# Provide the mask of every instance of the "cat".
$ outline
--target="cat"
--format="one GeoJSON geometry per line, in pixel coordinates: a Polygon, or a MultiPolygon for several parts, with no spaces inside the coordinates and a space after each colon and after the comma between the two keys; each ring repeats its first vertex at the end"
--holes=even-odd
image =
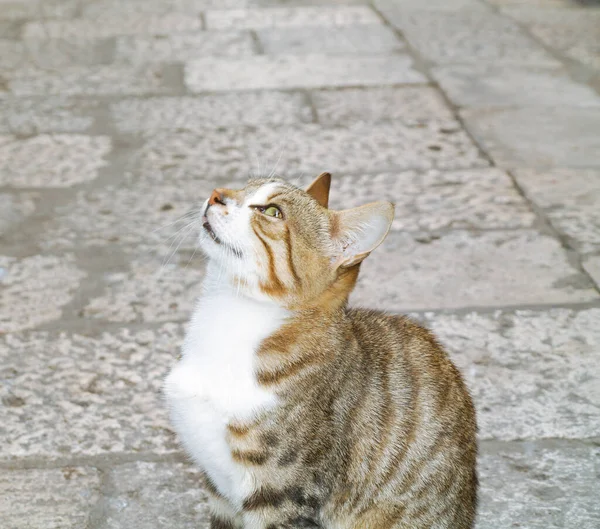
{"type": "Polygon", "coordinates": [[[477,495],[475,411],[461,376],[431,333],[405,317],[348,307],[348,297],[356,283],[361,262],[385,239],[394,217],[393,204],[377,202],[340,212],[328,209],[331,176],[324,172],[305,191],[280,179],[252,180],[241,190],[216,189],[203,206],[200,246],[208,258],[203,290],[191,320],[182,350],[182,357],[166,378],[164,389],[171,420],[185,450],[202,469],[209,497],[210,529],[284,529],[291,528],[362,529],[473,528],[477,495]]]}

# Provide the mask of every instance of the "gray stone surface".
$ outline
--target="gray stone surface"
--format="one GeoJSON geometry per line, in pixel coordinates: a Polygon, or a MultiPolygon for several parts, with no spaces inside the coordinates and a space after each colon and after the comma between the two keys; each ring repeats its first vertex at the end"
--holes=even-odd
{"type": "Polygon", "coordinates": [[[592,278],[600,290],[600,256],[594,256],[590,257],[583,261],[583,266],[586,271],[592,278]]]}
{"type": "Polygon", "coordinates": [[[0,517],[3,529],[63,529],[89,526],[90,512],[100,497],[100,475],[95,469],[75,466],[66,466],[62,468],[50,469],[12,470],[2,469],[0,473],[0,517]]]}
{"type": "Polygon", "coordinates": [[[151,134],[163,130],[180,131],[184,130],[193,131],[231,126],[269,124],[278,125],[308,122],[312,120],[312,112],[306,96],[300,93],[280,92],[263,92],[231,93],[216,95],[207,95],[196,97],[160,97],[144,99],[124,99],[111,105],[110,111],[116,126],[120,132],[128,133],[151,134]]]}
{"type": "Polygon", "coordinates": [[[567,236],[570,244],[581,253],[600,253],[600,170],[574,170],[570,169],[538,170],[523,170],[515,170],[515,175],[520,185],[525,191],[528,197],[541,208],[557,230],[567,236]]]}
{"type": "Polygon", "coordinates": [[[376,13],[367,6],[307,6],[290,8],[284,7],[276,7],[264,9],[244,9],[210,10],[205,15],[207,29],[257,29],[275,27],[320,26],[326,28],[341,26],[363,24],[381,24],[380,20],[376,13]]]}
{"type": "Polygon", "coordinates": [[[0,3],[0,19],[9,20],[36,19],[67,18],[75,16],[78,8],[78,0],[3,0],[0,3]]]}
{"type": "Polygon", "coordinates": [[[460,126],[454,121],[454,116],[437,91],[431,87],[417,86],[404,86],[399,87],[356,89],[314,91],[311,96],[315,106],[318,119],[321,123],[331,124],[351,124],[357,121],[371,121],[393,120],[416,126],[429,121],[441,122],[450,121],[445,128],[448,135],[460,130],[460,126]]]}
{"type": "Polygon", "coordinates": [[[510,20],[483,9],[431,10],[406,11],[393,6],[382,6],[383,14],[397,27],[401,30],[409,42],[425,59],[438,63],[490,63],[553,65],[558,63],[542,47],[523,33],[517,25],[510,20]]]}
{"type": "Polygon", "coordinates": [[[529,227],[534,223],[534,216],[526,203],[513,186],[509,175],[495,168],[447,172],[431,171],[423,173],[415,171],[382,173],[373,175],[338,177],[334,176],[330,206],[334,210],[354,207],[377,200],[389,200],[395,203],[395,216],[392,229],[407,231],[480,228],[489,229],[529,227]]]}
{"type": "Polygon", "coordinates": [[[0,184],[15,187],[68,187],[75,184],[95,179],[99,169],[106,165],[105,156],[110,152],[111,146],[110,138],[103,136],[93,136],[56,134],[54,135],[40,135],[25,139],[19,139],[14,136],[0,136],[0,184]]]}
{"type": "Polygon", "coordinates": [[[402,50],[405,46],[390,28],[379,25],[359,25],[355,26],[343,26],[324,29],[323,27],[279,28],[264,29],[257,32],[261,46],[267,54],[295,54],[318,53],[346,54],[367,53],[390,53],[402,50]]]}
{"type": "Polygon", "coordinates": [[[478,141],[499,165],[506,167],[517,167],[521,166],[534,167],[591,167],[600,165],[600,136],[597,132],[600,128],[600,108],[550,107],[525,107],[514,109],[472,110],[462,112],[469,129],[478,141]]]}
{"type": "Polygon", "coordinates": [[[93,20],[100,16],[125,14],[125,16],[139,14],[161,16],[170,13],[178,13],[199,16],[204,11],[208,9],[222,8],[243,7],[247,4],[249,0],[127,0],[126,2],[122,0],[95,0],[86,2],[81,5],[81,12],[82,16],[93,20]]]}
{"type": "Polygon", "coordinates": [[[0,256],[0,334],[31,328],[43,323],[57,320],[62,315],[62,307],[71,301],[81,281],[86,277],[86,273],[77,267],[72,256],[67,254],[60,257],[38,255],[19,260],[10,257],[0,256]]]}
{"type": "Polygon", "coordinates": [[[477,529],[492,529],[512,527],[525,527],[529,529],[596,529],[600,524],[600,509],[596,494],[600,460],[599,448],[594,445],[582,445],[570,446],[558,443],[522,443],[515,446],[482,445],[479,467],[481,482],[480,505],[477,529]]]}
{"type": "Polygon", "coordinates": [[[258,56],[241,59],[220,60],[213,57],[199,58],[186,64],[185,83],[192,92],[239,90],[337,87],[360,85],[368,86],[401,83],[425,83],[425,77],[414,69],[412,59],[407,55],[362,55],[354,57],[318,54],[303,55],[258,56]]]}
{"type": "Polygon", "coordinates": [[[52,459],[72,456],[150,452],[160,454],[176,451],[176,442],[168,427],[160,392],[163,378],[176,357],[183,331],[179,325],[167,324],[152,330],[130,331],[126,329],[113,333],[104,333],[96,337],[42,332],[23,334],[8,334],[0,338],[0,372],[4,383],[0,389],[2,400],[10,404],[0,407],[0,423],[4,431],[0,454],[0,461],[34,456],[52,459]],[[30,423],[35,420],[35,429],[30,423]]]}
{"type": "Polygon", "coordinates": [[[35,211],[35,202],[38,195],[30,193],[24,193],[19,195],[4,193],[0,193],[0,236],[12,229],[12,227],[25,219],[35,211]]]}
{"type": "Polygon", "coordinates": [[[395,311],[450,308],[506,306],[522,304],[551,304],[597,301],[599,297],[590,280],[569,264],[559,242],[532,230],[475,233],[455,231],[442,235],[391,233],[384,244],[373,253],[362,268],[362,274],[353,297],[355,302],[366,306],[395,311]]]}
{"type": "Polygon", "coordinates": [[[114,488],[106,499],[106,519],[96,527],[103,529],[119,529],[133,527],[137,529],[172,529],[176,519],[178,529],[195,529],[208,527],[207,497],[200,485],[201,481],[197,471],[191,465],[182,463],[168,464],[139,462],[116,467],[110,472],[109,479],[114,488]]]}
{"type": "Polygon", "coordinates": [[[428,313],[423,317],[428,326],[436,333],[464,374],[476,404],[481,439],[593,438],[600,436],[600,386],[597,381],[600,370],[600,309],[581,310],[553,309],[545,311],[519,310],[480,314],[473,312],[462,315],[428,313]]]}
{"type": "Polygon", "coordinates": [[[600,96],[589,86],[577,83],[570,79],[565,70],[559,69],[520,68],[512,66],[499,67],[486,65],[458,65],[454,66],[445,66],[433,69],[432,74],[455,105],[467,107],[531,106],[555,106],[600,107],[600,96]]]}

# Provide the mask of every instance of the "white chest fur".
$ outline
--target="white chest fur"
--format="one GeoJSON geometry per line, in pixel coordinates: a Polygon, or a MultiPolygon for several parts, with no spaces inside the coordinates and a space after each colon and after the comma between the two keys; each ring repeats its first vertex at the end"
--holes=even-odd
{"type": "Polygon", "coordinates": [[[226,438],[226,425],[233,419],[244,420],[277,404],[276,396],[258,386],[255,376],[254,365],[255,354],[261,342],[279,328],[286,318],[286,312],[281,308],[238,297],[233,292],[208,293],[200,299],[190,325],[182,351],[183,356],[165,380],[165,393],[170,412],[172,422],[186,450],[209,476],[221,492],[235,504],[239,504],[250,490],[250,479],[245,468],[232,460],[226,438]]]}

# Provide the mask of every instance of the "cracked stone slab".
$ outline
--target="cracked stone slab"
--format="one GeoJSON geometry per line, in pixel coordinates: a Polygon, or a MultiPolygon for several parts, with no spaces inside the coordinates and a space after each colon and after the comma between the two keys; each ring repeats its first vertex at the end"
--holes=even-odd
{"type": "Polygon", "coordinates": [[[558,240],[531,230],[516,231],[472,232],[455,231],[444,234],[411,234],[399,232],[391,232],[384,243],[364,263],[353,299],[357,304],[396,312],[410,310],[505,306],[525,304],[547,304],[589,302],[600,299],[590,280],[569,263],[558,240]]]}
{"type": "Polygon", "coordinates": [[[65,255],[60,257],[38,255],[19,260],[10,257],[0,256],[0,318],[0,334],[32,328],[41,324],[57,320],[62,316],[62,308],[72,300],[80,283],[87,275],[76,266],[73,256],[65,255]]]}
{"type": "Polygon", "coordinates": [[[14,194],[0,193],[0,236],[12,229],[13,226],[17,225],[35,212],[36,206],[36,202],[39,198],[38,194],[32,193],[14,194]]]}
{"type": "Polygon", "coordinates": [[[357,25],[328,28],[325,32],[322,27],[280,28],[274,28],[258,30],[257,34],[262,47],[267,54],[275,55],[284,54],[303,54],[326,53],[348,54],[365,53],[393,53],[404,50],[405,46],[390,28],[379,25],[357,25]]]}
{"type": "Polygon", "coordinates": [[[0,96],[0,133],[11,134],[22,136],[30,136],[47,132],[87,132],[94,124],[94,112],[101,106],[95,101],[78,101],[68,97],[54,96],[39,98],[22,98],[9,96],[5,97],[0,96]]]}
{"type": "Polygon", "coordinates": [[[597,380],[600,369],[600,309],[574,310],[553,308],[546,311],[536,310],[498,311],[492,313],[442,314],[427,313],[422,318],[446,347],[463,374],[472,393],[478,414],[479,434],[482,439],[501,439],[584,438],[600,436],[600,385],[597,380]]]}
{"type": "Polygon", "coordinates": [[[520,185],[525,191],[529,199],[541,207],[556,229],[567,236],[571,245],[581,253],[593,253],[600,252],[600,169],[594,170],[555,169],[547,170],[530,170],[522,169],[514,172],[516,178],[520,185]]]}
{"type": "Polygon", "coordinates": [[[163,94],[173,89],[168,80],[168,71],[164,66],[156,64],[134,66],[119,65],[97,66],[93,68],[75,67],[66,68],[59,71],[28,68],[24,68],[7,72],[0,72],[0,77],[4,75],[4,80],[7,90],[18,96],[39,96],[58,95],[62,96],[93,95],[115,95],[122,96],[130,95],[163,94]]]}
{"type": "Polygon", "coordinates": [[[114,467],[109,474],[109,479],[114,488],[105,499],[106,518],[96,526],[100,529],[120,529],[133,526],[137,529],[172,529],[175,524],[178,529],[194,529],[208,527],[209,517],[206,494],[202,487],[199,473],[192,465],[184,463],[160,463],[138,462],[114,467]]]}
{"type": "Polygon", "coordinates": [[[0,136],[0,184],[15,187],[69,187],[76,184],[93,180],[98,176],[98,171],[107,164],[105,158],[111,150],[110,137],[61,134],[43,134],[25,139],[19,139],[14,136],[0,136]]]}
{"type": "Polygon", "coordinates": [[[312,121],[312,112],[306,97],[300,93],[278,92],[251,92],[247,93],[232,93],[199,97],[159,97],[143,99],[126,99],[111,104],[110,111],[119,132],[135,134],[151,134],[163,130],[183,131],[188,130],[216,129],[226,126],[255,125],[267,123],[277,125],[292,124],[312,121]]]}
{"type": "Polygon", "coordinates": [[[589,167],[600,166],[600,108],[546,107],[531,107],[527,108],[480,110],[465,110],[462,114],[468,128],[483,147],[499,165],[506,167],[589,167]]]}
{"type": "Polygon", "coordinates": [[[559,65],[543,48],[525,34],[513,21],[482,8],[449,10],[428,10],[408,11],[384,5],[381,9],[385,17],[403,32],[404,36],[423,58],[440,64],[463,63],[474,63],[559,65]]]}
{"type": "Polygon", "coordinates": [[[591,276],[594,281],[600,290],[600,256],[593,256],[584,260],[582,264],[587,273],[591,276]]]}
{"type": "Polygon", "coordinates": [[[326,28],[349,25],[372,24],[382,24],[376,13],[367,6],[306,6],[304,7],[277,7],[262,9],[242,9],[212,10],[205,13],[206,24],[208,29],[260,29],[274,27],[320,26],[326,28]]]}
{"type": "Polygon", "coordinates": [[[309,54],[305,55],[257,56],[237,59],[222,59],[211,57],[204,57],[188,62],[185,68],[185,84],[192,92],[240,90],[336,87],[361,85],[368,86],[401,83],[427,83],[426,78],[414,69],[412,59],[407,55],[396,54],[390,55],[361,55],[355,56],[309,54]]]}
{"type": "Polygon", "coordinates": [[[453,229],[489,229],[531,227],[535,219],[527,204],[514,187],[510,178],[506,173],[496,168],[446,172],[433,170],[423,173],[415,171],[381,173],[373,175],[342,176],[338,177],[334,174],[330,205],[331,209],[343,209],[355,207],[378,200],[388,200],[395,203],[395,217],[391,229],[406,231],[453,229]]]}
{"type": "Polygon", "coordinates": [[[337,174],[385,171],[393,169],[457,169],[483,167],[489,165],[463,130],[450,134],[443,132],[444,127],[432,122],[420,127],[409,127],[399,123],[381,123],[376,125],[358,122],[347,126],[325,127],[315,124],[299,124],[291,127],[258,126],[250,128],[231,128],[209,134],[179,133],[158,134],[149,140],[136,156],[136,165],[132,170],[149,181],[174,182],[191,179],[205,178],[210,181],[222,179],[244,181],[253,173],[267,175],[271,172],[291,178],[305,174],[318,174],[327,169],[337,174]]]}
{"type": "Polygon", "coordinates": [[[389,120],[398,121],[411,125],[418,125],[428,121],[449,121],[447,129],[449,134],[461,130],[452,113],[438,92],[434,88],[422,86],[404,86],[402,87],[392,87],[359,89],[351,88],[340,90],[325,90],[312,92],[311,97],[315,106],[319,122],[326,124],[349,124],[358,121],[385,121],[389,120]]]}
{"type": "Polygon", "coordinates": [[[529,443],[482,445],[478,466],[481,482],[477,529],[495,529],[501,527],[526,527],[530,529],[594,529],[600,526],[600,509],[597,499],[597,483],[600,466],[600,451],[597,446],[578,444],[569,446],[562,443],[529,443]]]}
{"type": "Polygon", "coordinates": [[[27,39],[34,38],[105,38],[123,35],[166,35],[178,33],[198,31],[202,29],[202,21],[200,17],[181,13],[168,12],[158,15],[145,15],[141,13],[132,12],[128,13],[108,13],[93,19],[49,20],[30,22],[23,27],[23,37],[27,39]]]}
{"type": "Polygon", "coordinates": [[[206,32],[164,36],[122,36],[116,38],[115,61],[136,64],[142,64],[146,62],[183,62],[204,56],[244,56],[257,54],[251,32],[221,31],[206,32]]]}
{"type": "Polygon", "coordinates": [[[93,337],[42,332],[8,334],[0,338],[0,373],[4,382],[0,389],[0,397],[10,405],[0,406],[0,423],[3,429],[0,459],[14,461],[20,458],[42,456],[46,458],[149,452],[163,454],[178,451],[174,436],[168,428],[166,413],[161,396],[162,381],[178,352],[184,330],[177,324],[166,324],[154,330],[133,331],[126,329],[93,337]],[[31,417],[36,417],[35,428],[31,428],[31,417]]]}
{"type": "Polygon", "coordinates": [[[99,499],[100,479],[98,471],[92,468],[80,467],[65,467],[57,469],[1,470],[0,475],[0,517],[3,529],[62,529],[88,526],[90,519],[90,511],[99,499]]]}
{"type": "Polygon", "coordinates": [[[469,107],[518,106],[555,106],[600,107],[600,97],[588,86],[573,81],[565,70],[560,69],[522,68],[511,66],[468,65],[434,67],[432,74],[453,103],[458,106],[469,107]]]}

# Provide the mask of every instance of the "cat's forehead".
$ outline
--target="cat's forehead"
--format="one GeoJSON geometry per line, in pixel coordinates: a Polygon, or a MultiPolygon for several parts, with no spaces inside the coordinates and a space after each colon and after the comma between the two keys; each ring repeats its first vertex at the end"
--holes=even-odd
{"type": "Polygon", "coordinates": [[[257,179],[249,181],[243,190],[246,200],[251,200],[256,203],[265,203],[269,202],[275,198],[281,199],[300,198],[304,196],[309,197],[304,191],[289,183],[280,179],[257,179]]]}

